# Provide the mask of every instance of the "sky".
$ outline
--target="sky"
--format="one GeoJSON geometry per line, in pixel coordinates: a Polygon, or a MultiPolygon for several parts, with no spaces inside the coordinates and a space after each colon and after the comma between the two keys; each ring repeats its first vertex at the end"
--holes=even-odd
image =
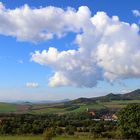
{"type": "Polygon", "coordinates": [[[116,93],[123,93],[134,90],[140,87],[140,36],[139,32],[140,24],[140,0],[135,0],[131,1],[125,0],[55,0],[57,1],[49,0],[11,0],[1,0],[0,5],[0,101],[35,101],[50,100],[73,99],[81,97],[90,97],[101,96],[111,92],[116,93]]]}

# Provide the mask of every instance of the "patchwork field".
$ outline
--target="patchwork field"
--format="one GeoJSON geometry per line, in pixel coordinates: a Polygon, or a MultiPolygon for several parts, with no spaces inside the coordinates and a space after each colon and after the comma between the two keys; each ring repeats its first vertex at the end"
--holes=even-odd
{"type": "Polygon", "coordinates": [[[98,110],[106,108],[111,109],[120,109],[124,107],[128,104],[133,103],[140,103],[140,100],[112,100],[114,101],[104,102],[99,101],[93,102],[89,102],[91,103],[85,102],[87,103],[72,103],[74,102],[63,103],[45,104],[30,104],[32,103],[24,104],[18,104],[4,103],[0,103],[0,113],[9,113],[13,112],[18,113],[29,113],[33,114],[48,113],[61,113],[78,112],[82,112],[86,111],[87,107],[89,109],[93,109],[98,110]]]}
{"type": "Polygon", "coordinates": [[[34,114],[43,113],[61,113],[78,112],[82,112],[86,111],[87,107],[89,109],[93,109],[98,110],[107,108],[110,109],[120,109],[124,107],[128,104],[133,103],[140,103],[140,100],[114,100],[116,101],[104,102],[99,102],[87,103],[83,104],[79,103],[73,104],[73,103],[66,105],[68,104],[56,104],[49,106],[51,105],[32,105],[31,110],[30,110],[33,114],[36,113],[34,114]]]}

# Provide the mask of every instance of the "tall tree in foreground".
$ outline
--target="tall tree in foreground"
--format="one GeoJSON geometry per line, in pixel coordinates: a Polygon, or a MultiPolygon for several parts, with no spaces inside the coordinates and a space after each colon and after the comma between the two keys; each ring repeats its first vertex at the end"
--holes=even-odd
{"type": "Polygon", "coordinates": [[[140,139],[140,104],[131,104],[121,110],[118,114],[118,121],[119,127],[123,136],[126,138],[129,138],[138,139],[136,140],[140,139]]]}

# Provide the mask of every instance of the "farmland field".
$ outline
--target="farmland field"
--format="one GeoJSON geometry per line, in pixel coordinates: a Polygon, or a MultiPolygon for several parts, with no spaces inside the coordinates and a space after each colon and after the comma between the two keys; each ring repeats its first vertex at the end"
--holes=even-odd
{"type": "Polygon", "coordinates": [[[0,113],[11,113],[9,112],[24,113],[38,114],[49,113],[63,113],[78,112],[82,112],[86,111],[87,108],[92,109],[98,110],[106,108],[111,109],[120,109],[124,107],[128,104],[133,103],[140,103],[140,100],[111,100],[113,101],[103,102],[98,101],[91,103],[82,103],[84,104],[78,103],[70,103],[67,105],[66,103],[62,103],[46,104],[20,104],[4,103],[0,103],[0,113]]]}
{"type": "Polygon", "coordinates": [[[16,104],[2,103],[0,103],[0,112],[6,113],[9,112],[15,112],[17,110],[16,105],[16,104]]]}
{"type": "Polygon", "coordinates": [[[0,136],[0,140],[42,140],[44,139],[40,136],[0,136]]]}
{"type": "MultiPolygon", "coordinates": [[[[0,140],[43,140],[43,137],[41,136],[0,136],[0,140]]],[[[89,138],[83,137],[79,137],[81,138],[69,136],[68,137],[66,136],[57,136],[59,137],[55,137],[51,140],[94,140],[89,138]]],[[[106,140],[104,139],[99,139],[102,140],[106,140]]]]}
{"type": "Polygon", "coordinates": [[[46,109],[45,107],[43,108],[38,109],[40,108],[35,109],[37,110],[32,110],[32,113],[61,113],[76,112],[82,112],[86,111],[87,108],[93,109],[97,109],[96,110],[105,108],[104,105],[96,103],[92,103],[94,104],[89,104],[85,105],[87,104],[81,105],[79,105],[79,107],[75,109],[69,110],[68,112],[67,107],[62,107],[60,108],[59,106],[57,107],[58,106],[54,107],[47,107],[47,106],[46,104],[46,109]]]}
{"type": "MultiPolygon", "coordinates": [[[[68,108],[61,104],[60,106],[59,104],[50,106],[51,105],[43,105],[43,109],[41,105],[40,106],[38,105],[39,106],[34,105],[36,106],[33,105],[31,109],[32,111],[32,113],[38,114],[39,113],[61,113],[76,112],[82,112],[86,111],[87,108],[92,109],[98,110],[106,108],[111,108],[120,109],[124,107],[128,104],[133,103],[140,103],[140,100],[112,100],[114,101],[106,102],[96,102],[88,104],[75,104],[79,106],[79,107],[73,109],[68,111],[67,108],[68,110],[68,108]],[[32,110],[32,108],[33,108],[35,109],[32,110]]],[[[74,104],[69,105],[72,106],[74,106],[74,104]]]]}

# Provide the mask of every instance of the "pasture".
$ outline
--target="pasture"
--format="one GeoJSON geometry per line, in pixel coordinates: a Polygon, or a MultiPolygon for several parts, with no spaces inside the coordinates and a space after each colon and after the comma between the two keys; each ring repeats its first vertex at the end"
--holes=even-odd
{"type": "Polygon", "coordinates": [[[0,103],[0,113],[9,113],[13,112],[18,113],[25,113],[36,114],[53,113],[63,113],[78,112],[82,112],[86,111],[87,108],[97,110],[108,108],[109,109],[120,109],[124,107],[128,104],[133,103],[140,103],[140,100],[111,100],[113,101],[104,102],[98,101],[90,103],[71,103],[71,102],[67,104],[66,103],[62,103],[46,104],[22,104],[4,103],[0,103]]]}
{"type": "Polygon", "coordinates": [[[17,110],[17,105],[16,104],[4,103],[0,103],[0,114],[2,112],[3,113],[16,112],[17,110]]]}
{"type": "MultiPolygon", "coordinates": [[[[0,140],[43,140],[43,137],[41,136],[0,136],[0,140]]],[[[56,137],[55,137],[51,140],[94,140],[89,138],[84,137],[80,137],[70,136],[58,136],[56,137]]],[[[106,140],[104,139],[99,139],[102,140],[106,140]]]]}

